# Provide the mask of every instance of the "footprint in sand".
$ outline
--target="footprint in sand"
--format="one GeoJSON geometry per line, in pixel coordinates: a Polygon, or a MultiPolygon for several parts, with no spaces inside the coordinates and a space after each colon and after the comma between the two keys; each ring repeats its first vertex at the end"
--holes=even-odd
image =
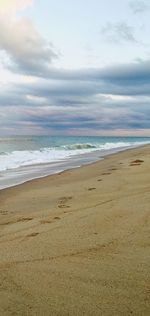
{"type": "Polygon", "coordinates": [[[56,216],[52,219],[44,219],[39,222],[42,224],[49,224],[53,223],[53,220],[57,220],[62,219],[58,216],[56,216]]]}
{"type": "Polygon", "coordinates": [[[69,208],[70,206],[65,204],[67,203],[67,202],[73,198],[70,196],[66,197],[61,197],[59,200],[59,202],[58,207],[61,208],[69,208]]]}
{"type": "Polygon", "coordinates": [[[23,217],[25,218],[21,218],[17,219],[17,222],[25,222],[33,220],[33,218],[31,217],[23,217]]]}
{"type": "Polygon", "coordinates": [[[62,204],[57,206],[60,208],[69,208],[71,206],[68,205],[62,204]]]}
{"type": "Polygon", "coordinates": [[[110,175],[112,173],[108,172],[104,172],[104,173],[101,174],[103,175],[110,175]]]}
{"type": "Polygon", "coordinates": [[[0,214],[3,215],[7,215],[8,213],[9,212],[5,210],[1,210],[0,208],[0,214]]]}
{"type": "Polygon", "coordinates": [[[15,220],[5,222],[0,224],[0,225],[4,225],[15,224],[21,222],[27,222],[32,220],[34,218],[28,217],[24,218],[22,218],[14,219],[15,220]]]}
{"type": "Polygon", "coordinates": [[[59,220],[61,218],[59,216],[55,216],[54,218],[55,220],[59,220]]]}
{"type": "Polygon", "coordinates": [[[44,221],[44,219],[39,222],[42,224],[48,224],[52,223],[52,220],[46,219],[48,220],[45,219],[44,221]]]}
{"type": "Polygon", "coordinates": [[[32,233],[27,235],[26,237],[34,237],[38,235],[40,233],[38,232],[34,232],[32,233]]]}
{"type": "Polygon", "coordinates": [[[91,191],[97,189],[94,187],[90,187],[92,188],[88,188],[88,191],[91,191]]]}

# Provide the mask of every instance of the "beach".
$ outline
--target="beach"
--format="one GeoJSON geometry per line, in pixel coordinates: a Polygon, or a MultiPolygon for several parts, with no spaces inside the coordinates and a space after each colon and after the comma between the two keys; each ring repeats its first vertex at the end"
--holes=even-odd
{"type": "Polygon", "coordinates": [[[150,258],[149,226],[150,198],[150,144],[107,156],[102,160],[76,169],[72,169],[39,179],[32,180],[20,185],[0,191],[0,315],[4,316],[15,315],[37,315],[42,316],[61,315],[84,315],[88,316],[96,315],[109,316],[128,315],[145,316],[150,315],[150,270],[149,266],[150,258]]]}

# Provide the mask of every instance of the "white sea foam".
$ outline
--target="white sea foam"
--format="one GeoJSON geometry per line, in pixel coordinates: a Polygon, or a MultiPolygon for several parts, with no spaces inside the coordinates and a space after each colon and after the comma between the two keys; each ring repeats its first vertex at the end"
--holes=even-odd
{"type": "Polygon", "coordinates": [[[92,144],[88,143],[74,144],[64,146],[56,148],[43,148],[39,150],[24,150],[8,152],[1,152],[0,157],[0,171],[10,170],[13,169],[25,166],[33,165],[42,164],[60,161],[65,161],[63,160],[68,159],[75,155],[77,155],[89,153],[93,151],[99,150],[100,151],[107,151],[113,149],[119,149],[142,144],[138,142],[134,143],[126,142],[107,142],[103,144],[92,144]]]}
{"type": "Polygon", "coordinates": [[[49,148],[45,149],[32,151],[14,151],[10,153],[7,153],[0,155],[0,171],[1,171],[18,168],[22,166],[26,166],[40,164],[48,163],[56,161],[59,161],[69,157],[69,152],[62,151],[53,149],[47,149],[49,148]]]}

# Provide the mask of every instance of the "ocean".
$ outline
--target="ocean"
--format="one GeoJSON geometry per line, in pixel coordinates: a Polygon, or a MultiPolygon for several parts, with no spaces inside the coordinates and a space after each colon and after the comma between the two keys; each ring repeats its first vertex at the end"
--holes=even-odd
{"type": "Polygon", "coordinates": [[[135,147],[150,143],[150,137],[114,137],[72,136],[15,136],[11,137],[0,137],[0,189],[16,185],[32,179],[42,177],[51,174],[57,173],[70,168],[78,167],[84,164],[90,163],[102,158],[107,154],[123,150],[127,148],[135,147]]]}

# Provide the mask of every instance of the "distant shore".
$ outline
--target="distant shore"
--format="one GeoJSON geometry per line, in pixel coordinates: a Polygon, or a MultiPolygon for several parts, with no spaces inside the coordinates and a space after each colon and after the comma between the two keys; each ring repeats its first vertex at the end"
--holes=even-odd
{"type": "Polygon", "coordinates": [[[107,156],[103,160],[87,165],[42,178],[33,180],[20,185],[5,189],[0,191],[0,277],[1,281],[0,302],[0,315],[6,316],[13,315],[36,315],[43,316],[57,315],[116,316],[123,315],[148,316],[150,312],[150,305],[149,298],[150,290],[148,280],[150,276],[149,261],[149,231],[150,225],[149,218],[150,196],[149,192],[150,182],[150,144],[137,148],[128,150],[107,156]]]}

